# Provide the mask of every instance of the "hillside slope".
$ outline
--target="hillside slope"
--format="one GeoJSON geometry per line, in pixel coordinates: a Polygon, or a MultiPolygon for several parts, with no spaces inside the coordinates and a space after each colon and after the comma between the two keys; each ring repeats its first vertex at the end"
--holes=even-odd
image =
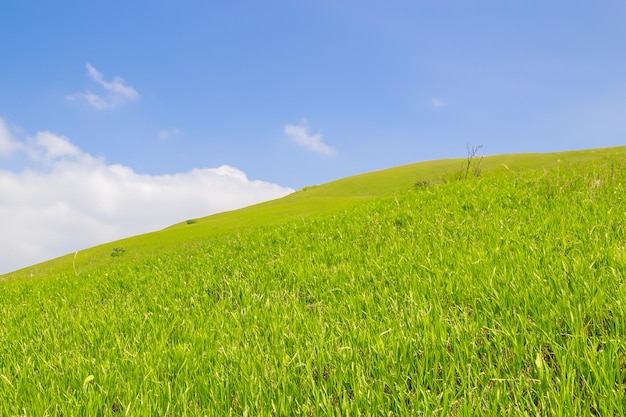
{"type": "Polygon", "coordinates": [[[461,160],[424,163],[371,173],[300,191],[286,198],[94,248],[77,258],[75,271],[70,257],[40,268],[56,272],[0,281],[0,415],[264,416],[405,415],[597,415],[624,416],[626,402],[626,147],[559,154],[486,157],[481,177],[458,175],[461,160]],[[111,256],[114,247],[126,248],[120,256],[111,256]]]}

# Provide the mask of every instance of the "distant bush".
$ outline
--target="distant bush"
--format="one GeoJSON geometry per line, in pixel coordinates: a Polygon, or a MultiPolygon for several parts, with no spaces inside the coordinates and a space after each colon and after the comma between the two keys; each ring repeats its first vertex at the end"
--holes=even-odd
{"type": "Polygon", "coordinates": [[[112,249],[111,256],[114,257],[122,256],[125,252],[126,251],[124,247],[116,247],[112,249]]]}
{"type": "Polygon", "coordinates": [[[420,180],[414,183],[414,187],[428,187],[432,185],[432,181],[430,180],[420,180]]]}
{"type": "Polygon", "coordinates": [[[186,221],[186,224],[192,225],[190,224],[196,224],[197,222],[197,220],[195,219],[190,219],[186,221]]]}

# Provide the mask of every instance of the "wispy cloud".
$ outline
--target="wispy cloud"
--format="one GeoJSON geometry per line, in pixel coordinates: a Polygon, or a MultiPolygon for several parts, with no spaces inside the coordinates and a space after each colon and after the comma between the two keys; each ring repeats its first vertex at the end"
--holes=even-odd
{"type": "Polygon", "coordinates": [[[333,148],[325,144],[322,138],[321,134],[313,134],[309,133],[308,121],[305,117],[298,125],[289,124],[284,126],[284,132],[291,141],[303,147],[315,152],[321,153],[328,156],[332,156],[336,155],[336,150],[333,148]]]}
{"type": "Polygon", "coordinates": [[[50,132],[40,132],[32,137],[20,137],[0,119],[0,162],[0,166],[22,164],[15,169],[0,168],[0,231],[0,273],[6,272],[91,246],[129,236],[159,229],[184,220],[242,207],[286,195],[294,190],[271,183],[248,179],[245,173],[236,168],[226,165],[215,168],[204,168],[167,175],[148,175],[135,172],[132,168],[117,164],[110,164],[83,151],[71,143],[69,139],[50,132]]]}
{"type": "Polygon", "coordinates": [[[436,108],[443,108],[448,106],[448,103],[441,98],[439,97],[434,97],[432,98],[431,99],[431,105],[436,108]]]}
{"type": "Polygon", "coordinates": [[[130,101],[138,100],[140,96],[136,90],[130,86],[126,85],[124,79],[120,77],[114,77],[112,81],[105,81],[103,74],[89,63],[86,64],[87,74],[91,80],[100,86],[104,92],[100,95],[87,90],[84,92],[71,94],[66,97],[70,100],[85,100],[89,105],[98,110],[108,110],[116,108],[130,101]]]}
{"type": "Polygon", "coordinates": [[[169,129],[166,129],[159,131],[158,135],[158,139],[162,141],[165,141],[180,134],[181,130],[177,128],[173,128],[169,129]]]}

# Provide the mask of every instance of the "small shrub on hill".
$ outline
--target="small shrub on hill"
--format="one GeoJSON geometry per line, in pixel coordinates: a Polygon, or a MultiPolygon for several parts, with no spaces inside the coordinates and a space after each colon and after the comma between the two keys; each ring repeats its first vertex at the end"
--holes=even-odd
{"type": "Polygon", "coordinates": [[[123,247],[115,247],[112,249],[111,256],[112,257],[117,257],[121,256],[125,253],[126,249],[123,247]]]}

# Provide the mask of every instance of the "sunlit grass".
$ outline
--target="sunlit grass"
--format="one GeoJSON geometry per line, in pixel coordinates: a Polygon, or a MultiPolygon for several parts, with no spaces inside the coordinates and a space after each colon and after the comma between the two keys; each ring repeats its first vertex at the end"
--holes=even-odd
{"type": "MultiPolygon", "coordinates": [[[[434,174],[428,184],[405,186],[331,210],[230,229],[191,238],[191,243],[166,246],[167,238],[161,235],[161,249],[132,254],[150,245],[111,244],[102,262],[92,267],[79,263],[78,277],[69,265],[64,273],[0,281],[0,415],[253,415],[624,415],[626,380],[626,164],[623,147],[561,160],[544,158],[542,168],[515,165],[515,158],[490,167],[486,158],[484,176],[466,181],[439,181],[449,171],[434,174]],[[126,247],[122,256],[110,257],[111,247],[126,247]]],[[[171,230],[187,230],[212,222],[207,219],[171,230]]]]}

